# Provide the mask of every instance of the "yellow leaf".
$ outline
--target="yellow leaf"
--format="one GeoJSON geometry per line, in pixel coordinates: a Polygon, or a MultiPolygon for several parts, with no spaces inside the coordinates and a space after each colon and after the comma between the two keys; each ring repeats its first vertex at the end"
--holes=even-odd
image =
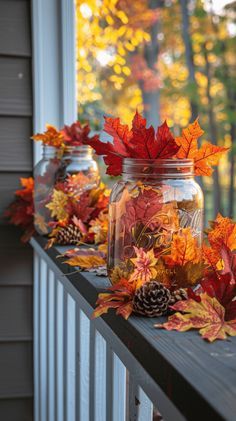
{"type": "Polygon", "coordinates": [[[80,255],[70,258],[71,259],[65,261],[65,263],[69,264],[71,266],[77,266],[83,269],[88,269],[106,265],[106,262],[103,257],[96,255],[80,255]]]}
{"type": "Polygon", "coordinates": [[[69,215],[66,209],[67,201],[68,203],[68,198],[66,194],[63,192],[55,189],[53,190],[52,201],[48,204],[45,206],[51,211],[51,215],[52,217],[56,217],[59,221],[62,220],[67,219],[69,215]]]}

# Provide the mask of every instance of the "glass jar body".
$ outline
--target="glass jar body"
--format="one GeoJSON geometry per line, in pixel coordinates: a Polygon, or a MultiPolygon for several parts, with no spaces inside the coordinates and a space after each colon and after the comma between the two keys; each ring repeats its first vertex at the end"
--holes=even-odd
{"type": "MultiPolygon", "coordinates": [[[[192,169],[192,160],[179,164],[170,160],[155,161],[151,160],[133,160],[127,159],[128,163],[123,165],[126,169],[122,180],[115,184],[111,192],[109,210],[108,270],[111,282],[115,283],[117,279],[114,274],[118,271],[121,275],[133,277],[132,273],[140,274],[140,278],[144,275],[145,265],[149,278],[154,278],[158,272],[158,280],[168,284],[173,281],[175,264],[171,260],[173,242],[180,234],[182,243],[187,235],[197,252],[201,249],[203,228],[203,195],[200,187],[193,178],[192,169]],[[137,257],[142,255],[139,253],[145,253],[139,267],[137,257]],[[152,263],[148,263],[148,259],[154,259],[152,263]]],[[[184,264],[188,262],[185,258],[184,264]]]]}
{"type": "MultiPolygon", "coordinates": [[[[34,172],[35,185],[34,192],[34,203],[35,213],[34,222],[37,232],[43,236],[50,233],[58,220],[57,215],[53,214],[50,204],[55,190],[63,192],[63,195],[68,195],[73,196],[75,202],[83,192],[97,187],[99,182],[99,176],[97,164],[92,157],[91,147],[87,146],[66,147],[63,152],[52,147],[44,146],[43,157],[35,167],[34,172]]],[[[64,213],[58,211],[58,215],[64,213]]]]}

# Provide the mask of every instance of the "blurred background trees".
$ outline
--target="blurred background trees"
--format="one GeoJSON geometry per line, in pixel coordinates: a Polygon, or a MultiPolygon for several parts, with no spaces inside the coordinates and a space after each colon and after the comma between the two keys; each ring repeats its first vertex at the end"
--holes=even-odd
{"type": "Polygon", "coordinates": [[[78,115],[81,120],[89,119],[95,131],[102,128],[104,114],[119,116],[125,123],[130,123],[136,108],[145,115],[149,124],[156,126],[166,118],[176,135],[185,126],[199,116],[200,122],[205,131],[203,139],[210,139],[213,143],[232,148],[230,153],[222,159],[212,178],[206,178],[201,181],[205,194],[206,219],[212,219],[218,211],[229,216],[236,217],[236,165],[235,161],[236,151],[236,117],[235,113],[236,93],[236,1],[223,0],[89,0],[77,0],[76,8],[77,18],[77,69],[78,115]]]}

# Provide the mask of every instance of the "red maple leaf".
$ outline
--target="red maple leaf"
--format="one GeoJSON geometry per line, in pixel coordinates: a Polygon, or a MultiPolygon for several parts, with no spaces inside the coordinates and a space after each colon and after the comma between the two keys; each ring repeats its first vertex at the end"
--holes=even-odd
{"type": "Polygon", "coordinates": [[[230,273],[222,274],[217,274],[209,272],[203,279],[200,283],[200,287],[194,292],[191,290],[189,290],[189,297],[199,302],[200,294],[205,291],[209,296],[213,298],[215,297],[219,302],[225,309],[225,320],[231,320],[236,318],[236,282],[232,278],[230,273]]]}
{"type": "Polygon", "coordinates": [[[131,145],[132,155],[133,158],[146,159],[150,159],[154,158],[157,152],[157,146],[155,140],[155,132],[153,127],[146,128],[146,119],[144,118],[136,111],[136,113],[132,122],[132,136],[130,141],[131,145]]]}
{"type": "Polygon", "coordinates": [[[105,143],[100,141],[99,139],[89,140],[88,144],[93,147],[98,155],[104,155],[104,161],[108,167],[106,172],[111,175],[120,175],[122,171],[122,162],[123,158],[150,159],[160,159],[171,158],[178,152],[179,148],[165,121],[158,129],[156,135],[153,127],[146,128],[146,120],[137,111],[133,119],[131,131],[127,125],[120,124],[120,118],[105,117],[104,131],[113,137],[113,143],[105,143]]]}
{"type": "Polygon", "coordinates": [[[80,199],[76,199],[68,197],[68,202],[66,206],[66,210],[70,216],[71,217],[75,216],[83,222],[87,222],[90,217],[90,216],[94,210],[94,208],[90,206],[91,198],[90,200],[89,194],[88,192],[84,192],[79,198],[80,199]]]}
{"type": "Polygon", "coordinates": [[[71,125],[72,126],[66,125],[65,125],[63,129],[61,131],[62,134],[64,139],[64,143],[67,145],[74,146],[87,145],[89,141],[95,141],[99,139],[98,135],[92,136],[94,137],[89,138],[90,128],[88,124],[86,124],[82,125],[80,121],[76,121],[76,122],[71,125]]]}
{"type": "Polygon", "coordinates": [[[223,244],[220,252],[224,267],[221,273],[224,274],[230,273],[231,277],[231,279],[235,281],[236,283],[236,253],[232,251],[224,244],[223,244]]]}
{"type": "Polygon", "coordinates": [[[145,225],[148,221],[151,229],[152,223],[152,219],[161,208],[163,199],[161,195],[159,195],[155,190],[149,189],[151,190],[145,190],[138,195],[137,197],[133,198],[126,203],[126,212],[123,217],[125,225],[130,229],[130,228],[134,223],[141,222],[145,225]]]}
{"type": "Polygon", "coordinates": [[[178,151],[180,147],[177,144],[166,122],[166,120],[162,125],[158,127],[156,138],[157,144],[157,153],[155,157],[156,158],[160,159],[172,158],[178,151]]]}

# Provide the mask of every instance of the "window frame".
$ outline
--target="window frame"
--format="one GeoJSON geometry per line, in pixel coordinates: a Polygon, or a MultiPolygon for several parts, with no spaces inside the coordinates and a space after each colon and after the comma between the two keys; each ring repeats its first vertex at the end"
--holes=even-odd
{"type": "MultiPolygon", "coordinates": [[[[32,0],[32,37],[33,61],[32,65],[33,95],[33,129],[35,133],[40,132],[45,130],[45,125],[49,123],[60,128],[65,124],[70,124],[77,119],[76,86],[76,27],[75,23],[76,9],[74,0],[32,0]]],[[[42,146],[37,142],[34,146],[34,165],[39,161],[42,155],[42,146]]]]}

